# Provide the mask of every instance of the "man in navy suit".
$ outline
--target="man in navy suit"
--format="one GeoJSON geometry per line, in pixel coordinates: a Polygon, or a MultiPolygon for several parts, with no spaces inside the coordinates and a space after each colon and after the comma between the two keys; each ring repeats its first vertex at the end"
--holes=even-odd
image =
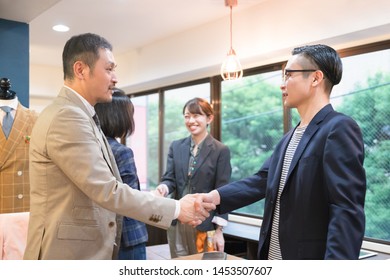
{"type": "Polygon", "coordinates": [[[363,167],[364,155],[364,147],[360,128],[354,120],[347,116],[333,110],[330,100],[331,89],[340,82],[342,75],[342,63],[336,51],[327,45],[311,45],[294,49],[285,69],[284,82],[281,86],[284,106],[297,109],[301,118],[300,123],[283,137],[276,147],[273,154],[254,175],[226,185],[209,193],[215,203],[219,205],[220,213],[229,212],[265,198],[265,211],[260,233],[258,259],[358,259],[359,253],[364,235],[365,225],[364,205],[366,189],[365,171],[363,167]]]}

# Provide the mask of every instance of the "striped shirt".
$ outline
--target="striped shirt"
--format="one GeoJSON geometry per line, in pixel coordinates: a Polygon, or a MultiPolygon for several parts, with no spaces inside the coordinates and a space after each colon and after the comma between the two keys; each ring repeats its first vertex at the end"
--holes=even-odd
{"type": "Polygon", "coordinates": [[[280,204],[280,198],[284,188],[286,182],[286,178],[289,170],[292,159],[295,153],[297,147],[305,131],[306,127],[298,128],[300,127],[296,128],[287,148],[284,158],[282,170],[279,186],[275,208],[273,218],[271,232],[270,246],[269,250],[268,259],[273,260],[273,259],[282,260],[282,256],[281,251],[279,240],[279,226],[280,204]]]}

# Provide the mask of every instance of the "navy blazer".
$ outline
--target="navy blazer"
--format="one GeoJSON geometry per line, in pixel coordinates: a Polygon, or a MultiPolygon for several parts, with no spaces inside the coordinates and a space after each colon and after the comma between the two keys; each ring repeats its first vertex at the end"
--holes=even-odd
{"type": "MultiPolygon", "coordinates": [[[[360,129],[355,121],[348,117],[333,110],[330,104],[320,110],[309,124],[295,152],[286,180],[284,189],[281,195],[279,237],[283,259],[358,259],[359,253],[364,235],[365,225],[364,205],[366,189],[366,182],[365,171],[363,167],[364,153],[364,146],[360,129]]],[[[265,198],[264,216],[260,233],[258,255],[258,259],[268,259],[268,254],[273,213],[277,195],[285,152],[294,130],[284,136],[275,149],[273,154],[254,175],[230,184],[218,189],[221,197],[221,203],[219,209],[221,213],[231,211],[265,198]]]]}
{"type": "MultiPolygon", "coordinates": [[[[198,161],[190,182],[190,193],[207,193],[219,187],[229,183],[231,175],[230,152],[228,147],[215,139],[209,134],[204,140],[199,154],[198,161]]],[[[189,161],[190,157],[191,135],[189,137],[173,141],[170,146],[168,155],[166,172],[162,177],[161,184],[165,184],[169,187],[169,192],[174,199],[182,199],[188,177],[189,161]]],[[[197,229],[201,231],[205,231],[214,230],[214,226],[211,222],[215,214],[213,210],[210,215],[197,229]]],[[[225,215],[218,215],[227,220],[227,214],[225,215]]]]}

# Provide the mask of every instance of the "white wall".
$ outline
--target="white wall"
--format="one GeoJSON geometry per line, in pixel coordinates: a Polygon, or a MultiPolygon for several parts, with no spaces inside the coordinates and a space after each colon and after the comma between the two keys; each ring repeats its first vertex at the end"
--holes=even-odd
{"type": "MultiPolygon", "coordinates": [[[[298,45],[317,43],[324,43],[339,49],[357,45],[390,39],[390,2],[386,0],[331,0],[319,2],[308,0],[275,0],[264,2],[253,8],[237,13],[233,12],[233,47],[236,51],[244,68],[249,68],[263,65],[287,59],[292,48],[298,45]]],[[[118,86],[129,92],[134,92],[171,84],[219,74],[219,68],[229,48],[229,16],[222,19],[154,43],[139,49],[120,54],[114,53],[118,65],[117,72],[119,81],[118,86]]],[[[58,92],[62,84],[62,68],[58,68],[39,65],[30,65],[30,106],[33,108],[51,100],[58,92]]]]}

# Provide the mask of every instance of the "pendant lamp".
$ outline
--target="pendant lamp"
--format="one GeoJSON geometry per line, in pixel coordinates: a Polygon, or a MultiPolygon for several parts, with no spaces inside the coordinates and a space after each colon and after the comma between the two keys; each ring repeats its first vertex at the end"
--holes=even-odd
{"type": "Polygon", "coordinates": [[[221,69],[221,75],[224,81],[225,80],[236,80],[242,78],[243,74],[243,72],[241,64],[237,56],[235,51],[232,46],[232,12],[233,6],[237,6],[237,0],[225,0],[225,6],[228,6],[230,9],[230,48],[225,59],[222,64],[221,69]]]}

